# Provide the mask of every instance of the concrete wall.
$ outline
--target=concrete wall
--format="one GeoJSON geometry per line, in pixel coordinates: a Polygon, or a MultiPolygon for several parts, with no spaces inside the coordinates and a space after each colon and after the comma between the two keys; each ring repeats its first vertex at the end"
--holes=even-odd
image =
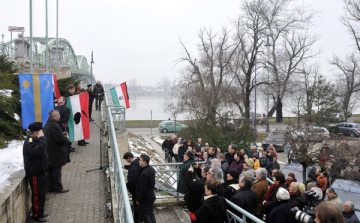
{"type": "MultiPolygon", "coordinates": [[[[60,67],[59,70],[59,74],[58,79],[66,78],[71,77],[71,68],[69,67],[60,67]]],[[[33,73],[46,73],[46,68],[44,67],[36,67],[33,69],[33,73]]],[[[30,68],[28,67],[24,67],[26,68],[18,68],[18,73],[30,73],[30,68]]],[[[49,73],[54,74],[56,74],[57,69],[55,68],[57,67],[49,67],[49,73]]]]}
{"type": "Polygon", "coordinates": [[[31,190],[29,184],[24,176],[25,174],[23,169],[15,174],[10,180],[11,184],[6,188],[4,193],[0,193],[0,223],[18,223],[25,222],[28,214],[30,212],[31,204],[31,190]]]}
{"type": "MultiPolygon", "coordinates": [[[[121,160],[122,158],[122,156],[127,152],[131,152],[131,150],[128,144],[128,132],[126,131],[122,131],[124,132],[118,132],[116,133],[117,141],[120,157],[121,160]]],[[[122,161],[123,163],[123,160],[122,161]]],[[[125,163],[125,160],[124,161],[125,163]]]]}

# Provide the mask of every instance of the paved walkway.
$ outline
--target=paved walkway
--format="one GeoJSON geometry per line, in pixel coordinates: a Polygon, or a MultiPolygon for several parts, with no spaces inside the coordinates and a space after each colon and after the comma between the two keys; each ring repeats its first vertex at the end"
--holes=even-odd
{"type": "MultiPolygon", "coordinates": [[[[50,214],[46,219],[50,222],[58,223],[63,222],[92,222],[97,223],[102,222],[106,223],[113,222],[112,218],[107,218],[110,214],[107,204],[110,202],[110,194],[107,189],[108,181],[104,169],[88,172],[86,171],[100,167],[100,131],[95,125],[90,123],[91,133],[91,138],[85,141],[91,143],[85,146],[72,145],[76,148],[75,152],[70,154],[71,162],[64,166],[62,170],[62,181],[64,188],[70,188],[69,192],[64,194],[56,193],[47,193],[46,196],[45,213],[50,214]]],[[[93,111],[92,116],[96,123],[100,124],[100,111],[93,111]]],[[[104,166],[107,166],[107,159],[103,159],[104,166]]],[[[26,222],[35,222],[31,218],[26,222]]]]}

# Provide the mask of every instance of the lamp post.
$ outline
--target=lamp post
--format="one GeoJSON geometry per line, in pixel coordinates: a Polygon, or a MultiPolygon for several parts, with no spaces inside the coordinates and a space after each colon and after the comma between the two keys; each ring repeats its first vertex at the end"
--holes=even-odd
{"type": "Polygon", "coordinates": [[[255,99],[254,114],[254,144],[256,145],[257,132],[256,127],[257,118],[256,113],[257,92],[257,45],[258,37],[256,32],[255,35],[255,43],[254,41],[255,47],[254,61],[255,69],[255,82],[254,80],[255,86],[254,90],[255,95],[255,99]]]}
{"type": "MultiPolygon", "coordinates": [[[[268,78],[267,94],[267,109],[266,124],[266,132],[270,132],[269,123],[269,62],[267,62],[268,78]]],[[[273,46],[270,44],[269,37],[268,35],[267,38],[267,44],[266,42],[265,47],[267,47],[269,49],[270,46],[273,46]]]]}
{"type": "Polygon", "coordinates": [[[2,43],[4,43],[4,34],[2,34],[2,43]]]}
{"type": "Polygon", "coordinates": [[[91,62],[90,60],[91,66],[91,84],[92,86],[93,75],[92,66],[94,62],[93,59],[93,52],[92,50],[91,57],[91,62]]]}

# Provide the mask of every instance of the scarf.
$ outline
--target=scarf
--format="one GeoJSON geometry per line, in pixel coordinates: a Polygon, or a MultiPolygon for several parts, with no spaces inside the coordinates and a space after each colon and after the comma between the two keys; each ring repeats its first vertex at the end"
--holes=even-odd
{"type": "Polygon", "coordinates": [[[274,184],[270,186],[266,199],[267,203],[270,199],[270,195],[273,189],[278,187],[281,185],[279,184],[276,185],[274,184]]]}

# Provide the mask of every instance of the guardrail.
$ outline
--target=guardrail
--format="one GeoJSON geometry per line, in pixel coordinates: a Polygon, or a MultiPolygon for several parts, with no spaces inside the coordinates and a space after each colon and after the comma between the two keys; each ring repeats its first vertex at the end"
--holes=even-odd
{"type": "Polygon", "coordinates": [[[120,222],[128,223],[132,223],[134,222],[131,208],[128,193],[126,186],[126,182],[124,173],[123,173],[121,160],[118,148],[117,140],[114,123],[113,114],[113,109],[108,104],[107,98],[105,94],[105,115],[107,123],[109,138],[111,154],[113,166],[114,179],[117,199],[118,205],[118,211],[120,222]]]}

